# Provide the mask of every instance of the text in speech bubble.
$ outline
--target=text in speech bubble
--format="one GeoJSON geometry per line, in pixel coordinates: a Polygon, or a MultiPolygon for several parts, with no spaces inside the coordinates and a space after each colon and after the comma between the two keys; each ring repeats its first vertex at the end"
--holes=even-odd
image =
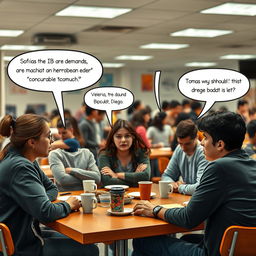
{"type": "Polygon", "coordinates": [[[185,74],[179,79],[178,86],[181,93],[185,96],[191,99],[206,102],[202,111],[198,117],[199,118],[205,114],[213,106],[215,102],[221,102],[234,100],[239,98],[246,94],[250,88],[250,83],[248,79],[242,74],[236,71],[227,69],[200,69],[198,70],[191,71],[185,74]]]}
{"type": "Polygon", "coordinates": [[[102,64],[96,57],[84,52],[68,50],[41,50],[39,51],[34,51],[21,54],[12,59],[8,66],[7,70],[9,78],[16,84],[22,87],[30,90],[46,92],[52,92],[63,123],[65,126],[64,115],[64,109],[63,105],[62,92],[78,90],[88,87],[96,83],[101,78],[103,70],[102,64]]]}
{"type": "Polygon", "coordinates": [[[98,110],[102,110],[106,111],[107,116],[108,120],[112,127],[112,111],[115,110],[122,110],[127,108],[132,104],[134,100],[134,96],[132,92],[131,92],[127,89],[119,87],[98,87],[100,88],[95,88],[88,91],[84,96],[84,102],[90,107],[98,110]]]}

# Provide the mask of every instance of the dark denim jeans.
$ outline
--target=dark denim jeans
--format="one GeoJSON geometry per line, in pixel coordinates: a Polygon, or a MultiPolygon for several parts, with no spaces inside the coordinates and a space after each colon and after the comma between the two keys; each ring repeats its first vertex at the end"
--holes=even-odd
{"type": "Polygon", "coordinates": [[[49,230],[42,231],[42,236],[44,239],[45,244],[43,247],[43,251],[42,256],[55,256],[57,255],[66,256],[75,255],[73,256],[80,255],[93,256],[97,256],[99,255],[99,251],[97,246],[93,244],[85,245],[79,243],[57,232],[49,230]]]}
{"type": "Polygon", "coordinates": [[[205,254],[203,248],[199,247],[199,245],[194,243],[189,243],[183,240],[175,238],[173,238],[169,236],[157,236],[153,237],[134,239],[133,242],[133,248],[134,250],[132,256],[205,256],[205,254]]]}

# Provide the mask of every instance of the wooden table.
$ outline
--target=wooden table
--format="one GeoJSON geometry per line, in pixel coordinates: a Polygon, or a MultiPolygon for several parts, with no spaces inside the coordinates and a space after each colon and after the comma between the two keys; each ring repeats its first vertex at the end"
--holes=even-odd
{"type": "Polygon", "coordinates": [[[170,158],[171,157],[173,153],[170,148],[164,147],[166,148],[151,148],[150,159],[155,159],[161,157],[166,157],[170,158]]]}
{"type": "MultiPolygon", "coordinates": [[[[129,215],[127,216],[112,216],[107,213],[107,209],[99,206],[93,211],[93,214],[83,214],[81,207],[79,212],[73,212],[68,216],[51,223],[45,224],[49,227],[83,244],[97,243],[100,242],[107,243],[112,240],[120,249],[115,255],[126,255],[126,249],[123,242],[128,239],[135,238],[175,233],[191,231],[166,222],[162,220],[153,218],[129,215]]],[[[157,193],[156,197],[150,201],[155,204],[159,204],[182,203],[189,200],[190,196],[173,193],[169,197],[169,199],[160,199],[158,193],[158,185],[153,183],[153,190],[157,193]]],[[[134,199],[132,203],[124,206],[128,208],[133,208],[135,204],[139,201],[134,199]]],[[[200,225],[192,230],[202,230],[204,225],[200,225]]],[[[128,192],[138,191],[138,188],[130,188],[128,192]]],[[[82,191],[78,191],[71,194],[80,194],[82,191]]]]}

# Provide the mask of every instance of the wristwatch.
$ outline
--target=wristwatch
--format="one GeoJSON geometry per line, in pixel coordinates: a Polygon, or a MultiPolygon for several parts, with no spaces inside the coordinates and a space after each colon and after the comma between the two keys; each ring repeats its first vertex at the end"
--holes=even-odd
{"type": "Polygon", "coordinates": [[[158,205],[154,207],[153,210],[153,214],[155,218],[159,217],[157,216],[159,212],[163,207],[163,206],[158,205]]]}

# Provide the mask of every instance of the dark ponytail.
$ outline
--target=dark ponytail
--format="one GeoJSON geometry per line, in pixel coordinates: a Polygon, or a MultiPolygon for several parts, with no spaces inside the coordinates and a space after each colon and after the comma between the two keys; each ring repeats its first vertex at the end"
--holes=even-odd
{"type": "Polygon", "coordinates": [[[17,118],[17,120],[13,119],[12,115],[8,115],[4,116],[0,122],[0,135],[4,136],[5,137],[10,137],[10,142],[0,153],[0,160],[2,160],[5,156],[10,145],[19,150],[22,150],[27,140],[33,138],[39,138],[40,136],[43,132],[47,121],[45,117],[33,114],[26,114],[17,118]]]}

